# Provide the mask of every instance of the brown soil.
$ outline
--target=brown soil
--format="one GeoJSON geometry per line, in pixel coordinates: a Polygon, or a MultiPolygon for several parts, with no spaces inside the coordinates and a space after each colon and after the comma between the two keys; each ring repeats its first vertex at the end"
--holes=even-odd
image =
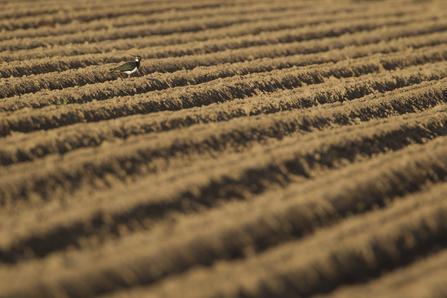
{"type": "Polygon", "coordinates": [[[447,2],[443,0],[328,1],[255,1],[245,0],[145,1],[141,0],[55,1],[19,1],[1,1],[0,7],[0,297],[92,297],[447,297],[447,87],[447,2]],[[130,54],[143,56],[141,67],[131,78],[108,70],[131,58],[130,54]]]}

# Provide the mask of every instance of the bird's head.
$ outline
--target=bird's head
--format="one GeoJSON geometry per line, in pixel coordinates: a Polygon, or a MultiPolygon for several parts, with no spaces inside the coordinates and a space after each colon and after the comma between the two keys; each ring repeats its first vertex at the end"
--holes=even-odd
{"type": "Polygon", "coordinates": [[[141,56],[130,55],[133,56],[135,58],[135,62],[139,62],[141,60],[141,56]]]}

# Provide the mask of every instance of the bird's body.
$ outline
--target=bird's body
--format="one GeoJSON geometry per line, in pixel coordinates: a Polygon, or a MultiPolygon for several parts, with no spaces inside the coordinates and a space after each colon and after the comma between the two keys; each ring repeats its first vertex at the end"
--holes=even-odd
{"type": "Polygon", "coordinates": [[[135,56],[135,61],[133,62],[128,62],[122,65],[115,68],[111,69],[111,71],[119,71],[128,74],[128,78],[130,78],[130,74],[131,74],[137,71],[140,66],[141,57],[139,56],[135,56]]]}

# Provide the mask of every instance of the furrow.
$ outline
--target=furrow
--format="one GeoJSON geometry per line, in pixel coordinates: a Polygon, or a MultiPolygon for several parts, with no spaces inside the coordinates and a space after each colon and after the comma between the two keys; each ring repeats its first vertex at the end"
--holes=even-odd
{"type": "MultiPolygon", "coordinates": [[[[155,231],[153,235],[137,235],[103,250],[101,259],[94,258],[97,252],[71,253],[73,267],[52,268],[57,275],[46,269],[47,263],[58,264],[59,256],[55,255],[41,262],[33,261],[10,270],[4,267],[0,272],[5,292],[21,297],[48,297],[53,289],[63,290],[68,297],[91,297],[117,290],[123,287],[150,284],[167,276],[182,272],[194,265],[210,265],[218,259],[224,259],[241,257],[247,249],[262,250],[278,243],[269,244],[268,239],[277,233],[291,237],[298,237],[316,225],[344,217],[352,212],[359,213],[359,203],[380,205],[398,196],[403,196],[409,191],[416,191],[428,182],[443,180],[447,172],[447,156],[445,152],[445,137],[422,146],[412,146],[406,150],[378,158],[360,166],[356,165],[319,180],[314,184],[290,190],[279,197],[277,193],[267,194],[263,204],[225,208],[198,217],[180,218],[167,238],[166,229],[155,231]],[[28,275],[26,280],[35,280],[37,272],[45,272],[44,281],[17,287],[17,276],[21,271],[28,275]],[[335,186],[330,189],[320,189],[323,182],[335,186]],[[234,219],[223,226],[221,218],[234,219]],[[106,258],[107,253],[116,257],[112,260],[106,258]],[[207,229],[200,228],[206,221],[207,229]],[[145,246],[145,250],[138,250],[139,246],[145,246]],[[402,185],[414,185],[405,189],[402,185]],[[184,234],[186,230],[196,232],[184,234]],[[372,177],[370,171],[376,169],[372,177]],[[381,183],[385,179],[388,183],[381,183]]],[[[326,268],[318,278],[313,279],[308,293],[318,293],[325,282],[330,289],[358,275],[359,271],[367,269],[366,274],[374,274],[388,264],[395,268],[417,252],[428,249],[431,244],[445,238],[445,204],[439,196],[423,205],[424,212],[414,213],[420,209],[415,201],[404,212],[399,208],[395,214],[387,214],[372,222],[366,216],[360,222],[365,230],[370,230],[369,226],[377,228],[372,236],[363,236],[357,224],[351,224],[351,232],[333,227],[326,236],[317,234],[309,239],[282,245],[256,257],[228,264],[228,268],[215,268],[209,278],[228,279],[225,270],[241,270],[261,282],[268,278],[282,279],[290,277],[298,278],[298,286],[302,274],[291,274],[285,266],[292,259],[307,255],[306,251],[313,251],[310,261],[294,263],[293,272],[309,272],[320,259],[319,269],[326,268]],[[250,272],[254,261],[271,264],[279,261],[266,276],[257,272],[250,272]],[[341,247],[357,247],[361,243],[363,253],[359,255],[349,249],[344,262],[341,247]],[[328,238],[340,239],[339,246],[319,246],[313,241],[327,243],[328,238]],[[404,246],[399,244],[404,235],[414,235],[416,240],[404,246]],[[321,266],[333,255],[339,266],[321,266]],[[374,257],[362,262],[371,248],[378,248],[374,257]],[[393,239],[391,246],[385,245],[387,239],[393,239]],[[340,280],[338,270],[346,272],[340,280]],[[396,228],[398,237],[390,238],[396,228]]],[[[215,283],[205,277],[199,279],[193,287],[200,293],[203,289],[222,290],[222,283],[215,283]],[[211,287],[203,287],[206,282],[211,287]]],[[[194,271],[185,275],[171,290],[183,287],[194,281],[188,277],[194,276],[194,271]]],[[[226,297],[233,297],[232,289],[227,289],[226,297]]],[[[230,279],[233,285],[243,286],[239,281],[230,279]]],[[[297,290],[305,290],[304,285],[297,290]]],[[[268,287],[272,292],[276,288],[268,287]]]]}
{"type": "MultiPolygon", "coordinates": [[[[58,1],[46,1],[44,6],[42,3],[38,3],[34,1],[28,1],[26,5],[24,5],[22,0],[16,7],[15,3],[8,3],[9,5],[3,8],[0,12],[0,19],[6,20],[7,19],[19,19],[19,18],[35,16],[51,14],[55,14],[61,11],[65,11],[68,13],[71,11],[85,11],[89,9],[92,10],[100,10],[115,5],[119,4],[123,7],[139,5],[144,4],[148,5],[152,2],[136,0],[138,1],[128,1],[124,3],[114,0],[109,0],[106,5],[100,2],[92,3],[86,3],[76,2],[66,3],[58,1]]],[[[166,1],[165,3],[169,2],[172,6],[173,1],[166,1]]]]}
{"type": "MultiPolygon", "coordinates": [[[[181,10],[175,11],[169,10],[165,12],[152,12],[150,7],[144,6],[136,12],[131,12],[132,18],[127,15],[97,19],[84,23],[75,18],[74,22],[53,28],[45,28],[40,27],[33,29],[21,29],[12,31],[8,31],[0,37],[0,40],[4,40],[24,38],[37,38],[49,36],[58,36],[72,34],[80,32],[95,31],[112,27],[115,28],[157,23],[161,22],[168,23],[182,20],[207,18],[218,15],[244,15],[248,13],[253,14],[258,14],[263,13],[267,10],[273,11],[267,3],[258,3],[249,5],[248,4],[237,6],[232,5],[228,6],[219,6],[197,10],[181,10]],[[110,19],[113,19],[113,26],[110,25],[110,19]]],[[[305,11],[311,14],[311,11],[307,11],[303,5],[298,5],[291,3],[288,5],[283,5],[275,7],[274,12],[290,10],[297,11],[297,15],[301,15],[305,11]]],[[[405,13],[415,12],[412,9],[405,13]]]]}
{"type": "MultiPolygon", "coordinates": [[[[306,141],[290,138],[270,146],[270,150],[254,151],[240,154],[240,156],[222,155],[219,161],[213,160],[181,170],[176,168],[176,173],[146,178],[135,185],[126,188],[126,193],[131,189],[136,193],[143,193],[140,188],[152,188],[156,184],[160,190],[164,184],[189,185],[186,190],[181,188],[159,198],[155,195],[133,197],[133,205],[126,201],[126,206],[114,199],[123,195],[119,190],[112,190],[107,194],[101,193],[100,197],[106,197],[108,202],[100,201],[95,208],[93,204],[99,197],[90,196],[88,210],[84,210],[85,203],[78,200],[72,202],[70,208],[64,207],[66,211],[58,216],[48,217],[49,214],[60,213],[52,206],[40,209],[38,213],[45,213],[49,219],[41,221],[39,225],[33,224],[16,232],[8,222],[15,222],[14,217],[8,221],[6,216],[3,221],[3,230],[6,234],[0,235],[0,239],[10,239],[2,242],[0,255],[3,262],[15,262],[25,258],[25,250],[31,249],[36,257],[41,257],[71,245],[79,246],[79,237],[104,237],[104,230],[108,238],[112,233],[119,237],[119,230],[125,226],[131,230],[136,219],[150,229],[155,222],[165,219],[170,213],[177,212],[188,213],[195,210],[219,206],[230,198],[246,200],[252,196],[273,189],[278,185],[283,187],[292,182],[297,183],[297,176],[307,179],[318,176],[318,172],[324,169],[335,169],[390,150],[398,150],[415,143],[420,143],[446,134],[445,107],[425,114],[433,117],[422,121],[421,115],[416,115],[390,125],[384,121],[367,124],[353,128],[346,128],[328,133],[318,133],[311,136],[314,141],[306,141]],[[211,167],[219,170],[209,177],[194,182],[187,178],[187,182],[179,182],[195,173],[203,171],[206,167],[211,167]],[[255,164],[246,157],[255,154],[267,162],[255,164]],[[191,193],[191,188],[197,189],[191,193]]],[[[33,213],[25,217],[26,212],[22,206],[20,215],[33,223],[37,212],[33,208],[33,213]]],[[[373,204],[365,203],[363,211],[369,209],[373,204]]],[[[418,183],[422,184],[426,181],[422,177],[418,183]]],[[[412,186],[417,189],[417,183],[412,186]]]]}
{"type": "Polygon", "coordinates": [[[5,165],[38,159],[49,154],[57,153],[62,154],[84,147],[91,147],[98,146],[104,142],[116,139],[126,139],[131,136],[188,127],[195,124],[226,121],[235,118],[264,114],[268,114],[291,110],[307,108],[323,104],[348,101],[378,92],[382,93],[406,86],[417,84],[427,80],[441,79],[444,75],[445,63],[430,65],[430,74],[421,74],[419,67],[411,67],[373,76],[368,75],[344,80],[344,86],[340,89],[338,80],[330,80],[320,84],[316,88],[312,86],[289,90],[284,90],[266,95],[257,95],[249,99],[258,103],[256,104],[249,103],[244,100],[237,100],[233,103],[229,102],[222,103],[217,111],[215,105],[206,106],[199,109],[188,109],[174,113],[168,112],[163,112],[141,116],[130,116],[123,119],[114,119],[107,121],[106,125],[97,123],[74,124],[76,125],[56,129],[52,132],[45,131],[32,133],[26,137],[20,135],[16,137],[13,135],[6,138],[3,142],[0,151],[0,164],[5,165]]]}
{"type": "Polygon", "coordinates": [[[358,285],[346,286],[337,290],[327,295],[316,296],[321,298],[325,297],[327,298],[332,297],[336,298],[349,297],[404,297],[413,298],[426,296],[427,297],[441,297],[446,295],[445,279],[447,264],[447,250],[444,249],[439,252],[415,262],[415,263],[401,269],[395,270],[378,278],[378,279],[362,285],[358,285]]]}
{"type": "Polygon", "coordinates": [[[18,11],[17,6],[12,9],[3,9],[0,13],[0,18],[3,20],[17,18],[28,17],[42,15],[54,14],[56,13],[61,9],[67,9],[64,7],[60,6],[56,8],[55,7],[45,8],[39,7],[38,5],[34,6],[30,5],[30,7],[26,7],[29,9],[18,11]]]}
{"type": "MultiPolygon", "coordinates": [[[[272,92],[283,89],[292,89],[307,84],[316,84],[323,83],[325,79],[331,77],[342,78],[357,77],[365,74],[377,72],[384,68],[391,69],[413,65],[419,65],[431,62],[445,60],[447,52],[434,51],[416,51],[405,56],[391,55],[381,58],[380,57],[342,61],[333,65],[313,67],[293,68],[242,77],[231,77],[237,74],[251,73],[253,69],[250,63],[243,63],[244,69],[238,68],[220,68],[216,77],[230,77],[190,87],[173,88],[135,96],[116,97],[106,101],[100,100],[123,94],[133,95],[177,85],[197,84],[203,80],[208,81],[210,73],[203,73],[199,67],[190,72],[186,71],[176,72],[171,75],[149,80],[145,77],[135,79],[129,82],[120,81],[97,84],[97,89],[85,88],[68,88],[53,94],[53,101],[60,106],[45,107],[35,111],[30,115],[23,109],[4,117],[0,124],[0,135],[4,136],[13,131],[28,132],[43,129],[49,129],[86,121],[90,122],[111,119],[136,114],[145,114],[167,110],[177,110],[253,96],[261,92],[272,92]],[[86,102],[94,99],[100,101],[83,104],[60,105],[69,102],[86,102]]],[[[271,62],[266,62],[267,66],[257,65],[255,71],[262,71],[271,66],[271,62]]]]}
{"type": "MultiPolygon", "coordinates": [[[[282,21],[277,19],[296,19],[296,13],[292,12],[285,13],[283,12],[277,12],[269,16],[244,14],[246,15],[228,15],[207,17],[197,19],[191,19],[168,22],[169,23],[161,22],[153,24],[145,24],[128,27],[110,28],[93,31],[89,31],[58,36],[52,36],[36,38],[26,38],[14,40],[4,40],[0,46],[0,51],[13,51],[23,49],[29,49],[41,47],[46,47],[49,45],[55,45],[74,44],[95,42],[107,40],[131,39],[144,36],[163,35],[168,35],[173,33],[194,32],[210,29],[226,27],[233,25],[239,25],[261,20],[270,21],[279,25],[279,28],[287,28],[290,21],[286,21],[284,25],[281,26],[282,21]]],[[[399,23],[399,20],[393,21],[399,23]]]]}
{"type": "MultiPolygon", "coordinates": [[[[330,25],[321,25],[309,32],[308,28],[279,29],[269,34],[251,34],[239,37],[210,38],[199,43],[196,41],[184,43],[180,46],[176,45],[153,48],[159,44],[151,37],[145,41],[137,41],[130,46],[125,44],[126,49],[134,48],[136,43],[140,48],[138,52],[146,59],[176,57],[198,54],[221,52],[230,49],[241,49],[256,46],[270,46],[274,44],[301,42],[308,40],[318,40],[318,38],[332,37],[334,39],[322,40],[313,47],[326,43],[330,45],[325,50],[342,47],[343,43],[347,45],[359,44],[359,39],[364,44],[375,43],[381,40],[388,40],[398,37],[424,35],[446,30],[446,26],[437,22],[430,20],[426,23],[416,23],[412,20],[412,25],[398,26],[384,33],[381,29],[374,28],[367,32],[356,34],[354,24],[343,24],[337,28],[334,24],[330,25]],[[334,38],[348,33],[354,34],[350,39],[345,37],[341,42],[334,38]]],[[[78,68],[102,63],[119,62],[124,58],[123,54],[111,53],[106,55],[102,54],[116,49],[116,42],[105,45],[94,45],[93,57],[78,56],[70,57],[72,53],[67,53],[57,59],[53,56],[56,54],[50,50],[42,54],[47,55],[52,54],[53,59],[32,59],[26,62],[22,61],[13,62],[6,64],[0,70],[1,77],[19,76],[43,73],[51,71],[61,71],[73,68],[78,68]],[[98,52],[103,53],[98,56],[98,52]]],[[[289,56],[293,53],[309,53],[309,43],[304,43],[289,50],[289,56]],[[304,47],[307,51],[296,51],[304,47]]],[[[91,50],[73,49],[71,46],[71,50],[76,52],[76,55],[85,54],[91,54],[91,50]]],[[[91,44],[84,47],[91,47],[91,44]]]]}
{"type": "MultiPolygon", "coordinates": [[[[391,51],[398,51],[402,49],[402,41],[399,48],[392,43],[384,45],[368,45],[368,38],[365,46],[358,46],[355,52],[348,46],[359,43],[359,36],[353,36],[336,46],[333,45],[333,40],[310,44],[296,43],[264,46],[242,50],[238,50],[238,55],[234,56],[235,52],[227,52],[192,56],[170,59],[152,60],[152,67],[142,66],[139,71],[143,74],[148,74],[156,72],[173,72],[183,69],[193,69],[200,66],[209,66],[208,72],[205,76],[202,69],[195,70],[187,74],[194,76],[194,72],[200,72],[201,77],[205,77],[205,80],[192,79],[197,83],[213,80],[223,75],[223,77],[250,72],[250,70],[237,70],[238,65],[247,68],[247,63],[241,63],[247,59],[273,58],[273,61],[262,61],[263,68],[253,66],[251,72],[258,72],[262,71],[329,62],[341,61],[347,57],[356,58],[370,55],[372,53],[387,53],[391,51]],[[240,63],[233,65],[234,73],[222,75],[221,63],[240,63]],[[295,56],[300,54],[315,53],[319,54],[300,56],[295,56]],[[334,47],[342,50],[334,49],[327,51],[334,47]]],[[[27,84],[22,84],[23,78],[14,78],[3,81],[4,88],[1,89],[0,96],[8,96],[38,91],[44,89],[58,89],[100,82],[107,82],[117,77],[109,72],[109,67],[103,66],[101,67],[90,67],[85,69],[64,71],[55,79],[52,72],[44,75],[27,77],[27,84]]],[[[63,94],[46,103],[41,101],[36,103],[35,95],[26,97],[26,95],[3,101],[0,106],[4,110],[10,110],[28,106],[36,108],[50,104],[56,104],[62,98],[66,98],[67,102],[73,102],[63,94]]],[[[97,63],[97,59],[92,57],[83,59],[83,61],[68,58],[58,62],[55,66],[51,62],[32,67],[33,71],[41,69],[45,71],[49,69],[55,72],[60,66],[62,69],[78,67],[80,62],[84,66],[97,63]]],[[[443,45],[432,45],[446,40],[440,39],[437,33],[431,38],[420,41],[410,38],[403,44],[409,47],[418,48],[430,45],[432,49],[424,50],[427,54],[438,49],[444,49],[443,45]]],[[[172,82],[169,86],[174,87],[192,83],[190,79],[179,84],[172,82]]],[[[122,61],[126,56],[115,56],[116,61],[122,61]]],[[[108,96],[122,95],[121,88],[118,93],[114,92],[108,96]]],[[[377,41],[377,32],[373,38],[373,42],[377,41]]],[[[21,68],[16,70],[20,72],[25,71],[21,68]]],[[[144,88],[141,92],[146,92],[144,88]]]]}
{"type": "MultiPolygon", "coordinates": [[[[434,244],[441,243],[439,249],[445,249],[447,207],[443,198],[447,194],[446,186],[442,185],[433,192],[423,193],[429,196],[431,204],[415,202],[416,200],[423,201],[428,197],[417,195],[407,199],[411,202],[400,202],[380,214],[372,214],[352,219],[333,228],[319,232],[305,240],[286,244],[258,256],[237,262],[221,262],[211,269],[204,267],[196,269],[179,276],[174,276],[152,287],[141,288],[137,286],[147,281],[143,278],[149,274],[138,265],[147,266],[156,259],[148,258],[137,265],[123,264],[120,268],[135,274],[135,279],[127,279],[115,269],[116,274],[106,274],[105,269],[96,282],[82,283],[84,290],[72,286],[81,284],[81,280],[77,280],[72,283],[59,284],[70,297],[93,296],[98,293],[121,289],[127,286],[136,289],[100,297],[138,297],[142,294],[157,297],[172,297],[184,293],[183,297],[240,297],[241,293],[245,297],[310,297],[316,294],[326,293],[342,285],[360,283],[375,278],[383,272],[398,269],[412,263],[418,256],[432,253],[434,244]],[[106,280],[110,283],[120,283],[121,287],[102,286],[106,280]]],[[[197,245],[191,245],[188,252],[178,252],[174,255],[175,265],[166,260],[162,268],[171,268],[177,275],[181,267],[179,259],[187,260],[189,253],[205,254],[210,255],[216,247],[225,245],[220,241],[198,252],[197,245]]],[[[287,222],[282,221],[278,215],[265,222],[265,226],[280,226],[287,230],[287,222]]],[[[289,211],[290,221],[292,215],[301,216],[300,212],[294,208],[289,211]]],[[[207,241],[202,238],[200,244],[207,241]]]]}
{"type": "Polygon", "coordinates": [[[47,199],[55,196],[62,186],[63,192],[73,192],[83,184],[96,185],[98,177],[100,181],[110,176],[122,179],[126,176],[138,176],[150,172],[160,172],[166,165],[163,160],[172,156],[183,156],[188,163],[188,156],[195,153],[224,150],[228,147],[247,146],[253,141],[259,141],[267,137],[280,138],[292,132],[321,128],[333,124],[345,124],[377,118],[388,117],[394,114],[404,114],[426,109],[444,102],[447,97],[444,78],[443,83],[417,89],[410,87],[404,94],[401,91],[380,96],[370,95],[359,102],[363,104],[357,104],[357,100],[352,100],[349,108],[344,105],[337,108],[333,107],[322,117],[319,108],[313,109],[314,118],[306,116],[311,114],[295,111],[287,117],[283,115],[269,115],[269,122],[265,119],[247,118],[235,119],[231,122],[221,123],[217,127],[213,125],[191,127],[187,132],[179,131],[165,132],[172,137],[165,137],[161,133],[148,137],[136,138],[134,143],[128,139],[124,145],[118,147],[114,144],[105,144],[98,148],[84,148],[66,154],[62,157],[50,156],[34,161],[32,165],[28,163],[13,165],[0,169],[1,180],[0,185],[2,204],[15,204],[30,197],[47,199]],[[153,162],[153,158],[160,158],[163,162],[153,162]],[[88,180],[79,177],[89,177],[88,180]],[[187,141],[191,138],[196,141],[187,141]]]}
{"type": "MultiPolygon", "coordinates": [[[[84,44],[79,48],[71,49],[78,53],[84,47],[94,46],[96,53],[100,47],[100,52],[103,52],[103,41],[114,41],[115,47],[118,40],[122,38],[127,39],[132,38],[133,48],[138,47],[159,45],[176,44],[194,41],[205,41],[211,39],[242,36],[251,34],[256,35],[262,32],[273,32],[285,29],[292,29],[305,26],[312,30],[316,26],[323,26],[327,23],[335,23],[333,34],[337,34],[337,28],[347,21],[352,26],[345,32],[354,32],[364,30],[370,30],[385,26],[412,24],[417,20],[421,22],[434,21],[442,22],[443,18],[433,20],[430,14],[411,15],[404,17],[398,17],[399,13],[382,13],[375,18],[378,23],[372,22],[371,17],[364,16],[363,20],[358,20],[357,16],[339,12],[333,17],[326,18],[317,16],[305,16],[301,18],[297,18],[295,13],[284,14],[272,12],[272,17],[262,17],[262,15],[225,17],[220,17],[213,23],[214,18],[204,19],[200,21],[192,20],[187,20],[169,24],[140,25],[127,28],[112,28],[105,32],[101,31],[64,36],[51,38],[51,47],[63,48],[58,46],[57,38],[63,44],[69,42],[69,49],[78,44],[84,44]],[[220,28],[217,23],[220,19],[224,27],[220,28]],[[208,21],[210,27],[204,29],[204,24],[208,21]]],[[[27,45],[27,56],[35,47],[37,52],[41,52],[41,47],[47,48],[48,43],[45,38],[13,40],[2,42],[3,50],[19,50],[21,45],[27,45]]],[[[1,53],[4,61],[14,53],[1,53]]],[[[39,57],[46,54],[38,53],[39,57]]],[[[34,55],[29,58],[36,58],[34,55]]],[[[55,52],[49,49],[50,52],[55,52]]]]}
{"type": "MultiPolygon", "coordinates": [[[[2,52],[0,52],[0,59],[7,62],[20,61],[57,56],[61,58],[68,56],[77,56],[87,54],[105,53],[117,50],[125,50],[137,48],[144,48],[158,46],[163,46],[202,42],[214,42],[215,40],[222,39],[225,47],[225,42],[228,38],[230,43],[238,43],[238,37],[256,39],[257,37],[263,40],[267,39],[271,35],[284,30],[296,30],[304,24],[302,23],[295,23],[299,20],[291,19],[290,21],[295,22],[290,24],[284,28],[278,28],[277,24],[273,22],[262,22],[248,23],[244,26],[231,26],[225,28],[178,34],[174,33],[170,35],[162,36],[141,37],[137,39],[132,39],[132,46],[125,42],[118,43],[115,41],[105,41],[85,44],[72,44],[65,46],[53,46],[42,51],[42,48],[2,52]]],[[[346,19],[353,18],[347,15],[346,19]]]]}
{"type": "Polygon", "coordinates": [[[277,297],[446,297],[447,218],[447,0],[385,0],[379,1],[287,0],[283,1],[221,0],[108,0],[80,1],[40,0],[0,0],[0,297],[17,298],[220,297],[258,298],[277,297]],[[131,77],[111,70],[137,55],[143,57],[140,67],[131,77]]]}
{"type": "MultiPolygon", "coordinates": [[[[95,9],[90,7],[85,10],[71,9],[69,8],[65,10],[63,14],[46,15],[42,17],[30,16],[32,17],[24,17],[16,19],[5,19],[0,24],[0,30],[10,30],[37,28],[44,26],[48,26],[53,27],[60,24],[68,24],[76,20],[77,21],[83,23],[92,21],[103,18],[113,18],[121,16],[127,16],[137,14],[150,15],[158,13],[161,13],[172,10],[172,3],[155,4],[149,5],[141,3],[141,4],[121,6],[121,10],[117,10],[112,4],[101,8],[95,9]]],[[[180,10],[187,11],[220,7],[222,3],[218,1],[209,1],[205,3],[202,1],[191,1],[187,3],[177,3],[176,8],[180,10]]]]}

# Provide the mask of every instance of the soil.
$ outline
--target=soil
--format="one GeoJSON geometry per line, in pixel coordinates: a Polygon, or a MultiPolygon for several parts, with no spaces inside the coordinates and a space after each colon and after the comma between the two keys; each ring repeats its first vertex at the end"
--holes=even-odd
{"type": "Polygon", "coordinates": [[[447,297],[447,104],[447,2],[443,0],[325,1],[304,1],[198,0],[190,2],[149,0],[43,1],[0,1],[0,297],[44,298],[181,297],[447,297]],[[142,56],[141,67],[131,77],[108,70],[133,59],[132,55],[142,56]]]}

